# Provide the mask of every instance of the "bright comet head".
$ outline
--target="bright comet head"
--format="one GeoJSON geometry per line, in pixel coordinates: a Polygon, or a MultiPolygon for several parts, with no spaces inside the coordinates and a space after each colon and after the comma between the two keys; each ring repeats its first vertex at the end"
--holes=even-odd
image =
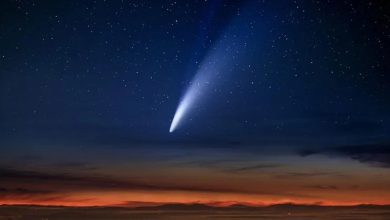
{"type": "Polygon", "coordinates": [[[193,101],[194,100],[194,96],[191,94],[194,92],[190,92],[194,89],[191,87],[187,92],[184,97],[182,101],[180,103],[176,111],[170,126],[169,132],[171,133],[176,129],[183,117],[187,111],[188,108],[193,101]]]}

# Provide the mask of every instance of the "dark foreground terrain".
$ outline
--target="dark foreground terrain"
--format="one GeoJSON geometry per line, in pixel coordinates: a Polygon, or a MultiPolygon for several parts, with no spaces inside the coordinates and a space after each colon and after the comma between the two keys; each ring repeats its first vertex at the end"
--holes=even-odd
{"type": "Polygon", "coordinates": [[[235,206],[224,208],[218,208],[201,205],[167,205],[163,206],[132,209],[128,208],[103,208],[99,207],[83,208],[55,207],[25,206],[0,206],[0,220],[76,220],[123,220],[127,219],[144,220],[150,219],[173,220],[185,219],[189,220],[208,219],[219,219],[223,220],[236,219],[267,219],[271,220],[275,219],[282,220],[304,220],[308,219],[323,220],[390,220],[390,206],[365,206],[343,207],[330,207],[310,206],[288,205],[280,205],[258,208],[239,206],[235,206]]]}

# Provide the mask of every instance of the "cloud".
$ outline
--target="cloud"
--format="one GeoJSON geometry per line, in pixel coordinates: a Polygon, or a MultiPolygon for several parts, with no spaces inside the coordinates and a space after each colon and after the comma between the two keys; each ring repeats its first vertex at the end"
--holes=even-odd
{"type": "Polygon", "coordinates": [[[0,183],[10,183],[14,182],[41,186],[44,185],[50,186],[58,191],[90,190],[92,189],[139,190],[151,190],[186,191],[213,192],[233,192],[242,193],[246,190],[239,190],[223,188],[219,187],[197,186],[174,184],[165,185],[157,182],[150,184],[134,180],[128,181],[109,177],[99,176],[79,176],[68,174],[58,174],[44,173],[32,171],[26,171],[6,169],[0,169],[0,183]]]}
{"type": "Polygon", "coordinates": [[[282,165],[278,164],[255,164],[257,165],[244,166],[233,168],[230,170],[233,172],[239,172],[254,171],[267,169],[274,168],[282,167],[282,165]]]}
{"type": "Polygon", "coordinates": [[[98,170],[98,167],[92,166],[86,163],[80,162],[61,162],[53,164],[54,167],[56,167],[64,169],[70,169],[85,170],[87,171],[98,170]]]}
{"type": "Polygon", "coordinates": [[[333,185],[310,185],[308,186],[304,186],[307,188],[317,189],[324,190],[337,190],[341,189],[337,186],[333,185]]]}
{"type": "Polygon", "coordinates": [[[0,203],[1,201],[12,200],[27,201],[34,202],[44,202],[55,201],[60,199],[62,200],[66,199],[66,196],[53,190],[46,190],[29,188],[21,188],[1,187],[0,190],[0,203]]]}
{"type": "Polygon", "coordinates": [[[281,178],[308,178],[313,177],[330,176],[343,176],[343,175],[338,173],[332,172],[284,172],[286,173],[276,175],[276,177],[281,178]]]}
{"type": "Polygon", "coordinates": [[[299,155],[304,156],[308,156],[316,154],[320,154],[330,156],[338,156],[347,157],[354,160],[358,161],[362,163],[366,163],[374,166],[386,168],[390,168],[390,144],[369,144],[367,145],[356,145],[342,146],[329,148],[325,148],[317,150],[311,150],[305,149],[299,152],[299,155]]]}
{"type": "Polygon", "coordinates": [[[174,184],[166,185],[160,184],[156,182],[155,184],[150,184],[139,181],[131,180],[133,181],[121,180],[114,178],[102,176],[80,176],[63,173],[44,173],[32,171],[27,171],[7,169],[0,169],[0,183],[11,182],[23,183],[27,184],[50,185],[58,190],[74,190],[97,189],[111,189],[134,190],[176,190],[191,191],[214,192],[233,192],[236,190],[226,189],[222,189],[214,187],[206,187],[174,184]]]}
{"type": "MultiPolygon", "coordinates": [[[[177,182],[169,183],[157,181],[153,181],[153,184],[135,180],[120,179],[104,176],[100,176],[96,175],[92,176],[80,176],[63,173],[45,173],[33,171],[28,171],[9,169],[0,169],[0,188],[13,185],[25,188],[34,193],[29,194],[39,196],[40,189],[48,189],[48,192],[43,191],[42,195],[50,193],[57,195],[65,195],[69,193],[93,191],[107,191],[111,190],[118,191],[137,191],[141,190],[152,191],[181,191],[209,193],[231,193],[246,194],[269,195],[304,197],[312,197],[310,196],[287,193],[283,192],[263,191],[255,189],[248,189],[236,187],[230,187],[222,185],[209,185],[205,184],[201,185],[190,185],[187,183],[183,183],[177,182]]],[[[20,190],[18,191],[8,191],[8,194],[18,194],[20,190]]]]}
{"type": "Polygon", "coordinates": [[[224,172],[233,173],[248,172],[269,169],[283,167],[283,165],[282,164],[270,163],[261,163],[247,159],[248,160],[238,159],[211,159],[207,160],[196,160],[180,162],[178,163],[181,165],[197,166],[196,167],[211,169],[224,172]]]}
{"type": "Polygon", "coordinates": [[[50,194],[54,193],[54,191],[44,190],[37,190],[21,188],[0,188],[0,197],[8,195],[23,195],[21,196],[28,195],[34,195],[38,194],[39,195],[46,194],[50,194]]]}
{"type": "Polygon", "coordinates": [[[315,189],[324,190],[354,190],[359,188],[359,186],[357,185],[344,186],[328,185],[306,185],[305,188],[315,189]]]}

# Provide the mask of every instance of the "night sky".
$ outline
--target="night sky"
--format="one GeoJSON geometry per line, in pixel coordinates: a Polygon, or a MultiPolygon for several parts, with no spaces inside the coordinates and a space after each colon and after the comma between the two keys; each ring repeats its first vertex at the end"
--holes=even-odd
{"type": "Polygon", "coordinates": [[[132,205],[152,203],[195,202],[218,204],[241,203],[245,204],[300,203],[341,205],[366,203],[390,204],[390,3],[386,1],[290,1],[250,0],[244,1],[222,0],[134,1],[78,1],[74,0],[52,1],[3,0],[0,4],[0,204],[78,205],[132,205]],[[191,100],[173,133],[169,131],[174,116],[187,99],[191,100]]]}

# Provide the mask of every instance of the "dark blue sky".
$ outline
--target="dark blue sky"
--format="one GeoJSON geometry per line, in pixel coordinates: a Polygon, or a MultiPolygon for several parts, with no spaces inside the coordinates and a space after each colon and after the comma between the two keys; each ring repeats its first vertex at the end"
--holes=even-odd
{"type": "MultiPolygon", "coordinates": [[[[141,162],[131,163],[130,168],[145,163],[155,163],[183,156],[211,159],[236,159],[246,161],[264,161],[264,155],[279,154],[303,159],[315,155],[350,159],[368,166],[390,167],[390,86],[389,67],[390,7],[387,1],[229,1],[218,0],[198,1],[15,1],[7,0],[0,3],[0,158],[2,167],[24,169],[52,170],[54,161],[103,167],[102,173],[114,172],[108,166],[130,158],[138,158],[141,162]],[[228,70],[212,83],[212,90],[183,121],[181,127],[172,134],[168,132],[171,121],[179,102],[202,63],[219,57],[208,57],[209,53],[222,44],[221,48],[237,44],[248,44],[246,51],[237,51],[238,57],[233,54],[219,54],[229,57],[228,70]],[[72,156],[88,154],[88,160],[72,156]]],[[[220,166],[230,167],[229,163],[220,166]]]]}
{"type": "MultiPolygon", "coordinates": [[[[275,2],[266,2],[239,4],[221,1],[201,2],[165,2],[160,4],[143,2],[127,3],[83,2],[73,1],[56,3],[11,2],[5,1],[3,7],[1,28],[2,66],[2,86],[1,100],[2,134],[10,138],[58,135],[64,138],[77,136],[102,137],[109,131],[108,139],[117,139],[116,135],[130,137],[140,141],[153,140],[162,142],[179,138],[188,141],[200,138],[213,139],[230,139],[241,142],[261,142],[267,138],[286,139],[293,138],[295,142],[336,143],[387,141],[389,109],[387,63],[388,18],[383,15],[386,5],[365,3],[305,2],[282,4],[275,2]],[[255,37],[249,44],[258,48],[249,59],[236,65],[242,65],[232,74],[220,77],[223,82],[215,94],[210,94],[213,103],[201,104],[192,122],[188,122],[177,134],[170,135],[166,132],[175,109],[189,81],[196,73],[197,66],[237,16],[243,16],[256,12],[256,16],[241,22],[254,26],[255,37]]],[[[252,33],[238,33],[238,42],[252,33]]]]}

